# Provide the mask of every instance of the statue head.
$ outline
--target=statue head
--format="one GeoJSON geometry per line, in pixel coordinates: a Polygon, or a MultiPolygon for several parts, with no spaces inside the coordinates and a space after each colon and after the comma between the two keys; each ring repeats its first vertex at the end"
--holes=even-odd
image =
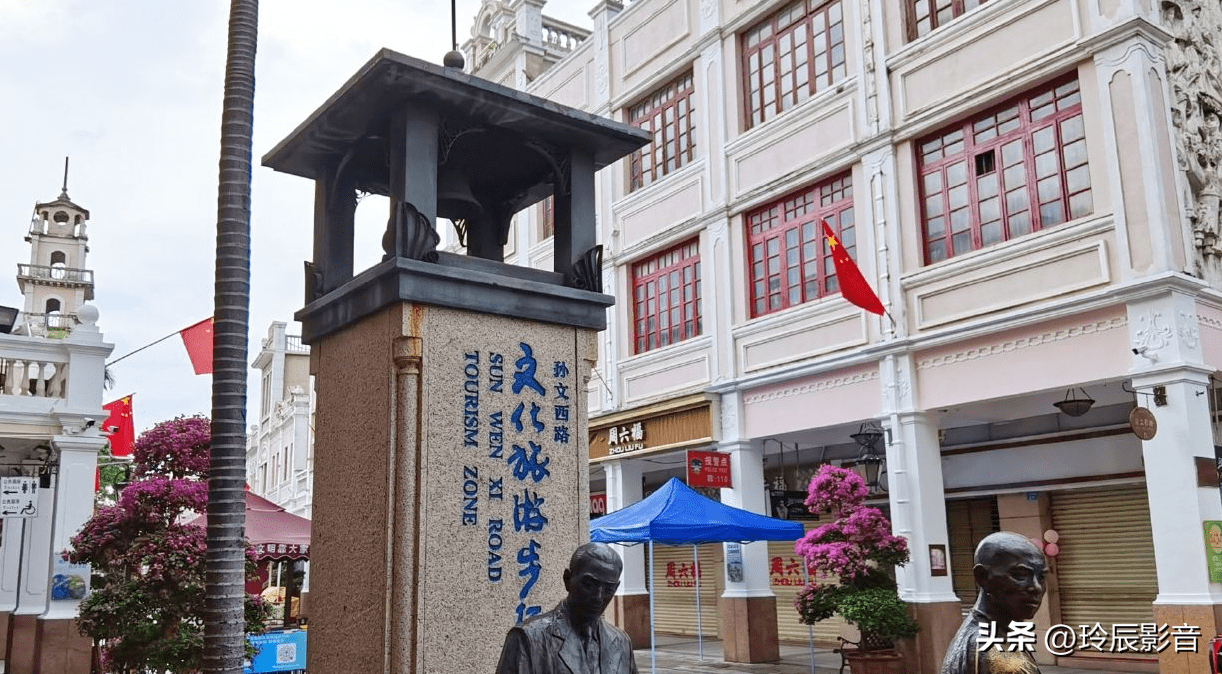
{"type": "Polygon", "coordinates": [[[603,543],[588,543],[577,547],[563,576],[564,584],[568,594],[567,602],[569,615],[574,623],[581,625],[597,619],[604,612],[618,588],[623,562],[611,547],[603,543]]]}
{"type": "Polygon", "coordinates": [[[1030,620],[1039,608],[1045,591],[1045,576],[1046,564],[1043,552],[1024,536],[1010,532],[997,532],[983,538],[975,551],[973,574],[980,591],[977,607],[998,622],[1021,621],[1030,620]]]}

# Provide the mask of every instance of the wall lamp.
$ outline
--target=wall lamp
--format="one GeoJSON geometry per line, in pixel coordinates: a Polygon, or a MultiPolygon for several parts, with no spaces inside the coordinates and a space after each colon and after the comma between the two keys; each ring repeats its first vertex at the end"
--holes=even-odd
{"type": "Polygon", "coordinates": [[[878,446],[884,437],[884,432],[875,422],[867,422],[860,425],[859,432],[849,435],[861,448],[861,453],[857,460],[863,467],[866,485],[872,493],[880,489],[879,476],[885,459],[878,451],[878,446]]]}

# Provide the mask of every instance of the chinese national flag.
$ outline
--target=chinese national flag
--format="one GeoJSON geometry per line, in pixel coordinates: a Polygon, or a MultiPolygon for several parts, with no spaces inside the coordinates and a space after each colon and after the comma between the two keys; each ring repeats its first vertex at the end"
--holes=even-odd
{"type": "Polygon", "coordinates": [[[112,456],[119,457],[131,456],[134,448],[134,429],[132,413],[132,395],[125,397],[102,406],[109,414],[102,427],[102,432],[109,437],[112,456]]]}
{"type": "Polygon", "coordinates": [[[179,332],[187,351],[196,375],[213,373],[213,318],[208,318],[179,332]]]}
{"type": "Polygon", "coordinates": [[[867,311],[882,316],[885,312],[882,303],[862,275],[858,267],[837,239],[826,221],[821,222],[827,243],[831,252],[836,274],[838,278],[840,291],[845,299],[867,311]]]}

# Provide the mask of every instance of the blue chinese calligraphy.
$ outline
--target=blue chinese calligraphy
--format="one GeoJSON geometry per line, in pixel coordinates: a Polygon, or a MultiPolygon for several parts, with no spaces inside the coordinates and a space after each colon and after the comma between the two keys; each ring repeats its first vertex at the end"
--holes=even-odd
{"type": "Polygon", "coordinates": [[[512,452],[507,461],[513,469],[513,476],[519,480],[530,478],[536,483],[551,474],[547,467],[550,462],[550,458],[540,458],[541,446],[532,441],[528,441],[530,452],[528,456],[526,449],[514,443],[512,452]]]}
{"type": "Polygon", "coordinates": [[[530,388],[542,396],[547,395],[541,384],[537,381],[535,373],[537,368],[537,363],[534,357],[532,348],[522,341],[519,345],[524,355],[515,361],[516,370],[513,376],[512,393],[519,394],[525,388],[530,388]]]}
{"type": "Polygon", "coordinates": [[[542,570],[539,560],[539,552],[540,544],[532,537],[526,547],[521,548],[517,553],[517,561],[519,565],[519,576],[525,578],[519,593],[520,602],[516,608],[516,615],[519,622],[530,616],[536,615],[541,612],[541,607],[537,605],[528,605],[526,601],[538,579],[542,570]]]}
{"type": "Polygon", "coordinates": [[[546,499],[535,492],[523,490],[521,497],[514,495],[514,527],[516,532],[540,532],[547,525],[548,519],[542,512],[542,507],[546,499]]]}

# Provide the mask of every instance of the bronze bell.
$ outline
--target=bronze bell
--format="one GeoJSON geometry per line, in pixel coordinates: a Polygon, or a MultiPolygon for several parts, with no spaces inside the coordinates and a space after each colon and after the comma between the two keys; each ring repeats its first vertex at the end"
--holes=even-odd
{"type": "Polygon", "coordinates": [[[472,191],[466,176],[458,167],[441,166],[438,176],[438,185],[437,208],[438,216],[454,220],[469,220],[483,213],[483,208],[472,191]]]}

